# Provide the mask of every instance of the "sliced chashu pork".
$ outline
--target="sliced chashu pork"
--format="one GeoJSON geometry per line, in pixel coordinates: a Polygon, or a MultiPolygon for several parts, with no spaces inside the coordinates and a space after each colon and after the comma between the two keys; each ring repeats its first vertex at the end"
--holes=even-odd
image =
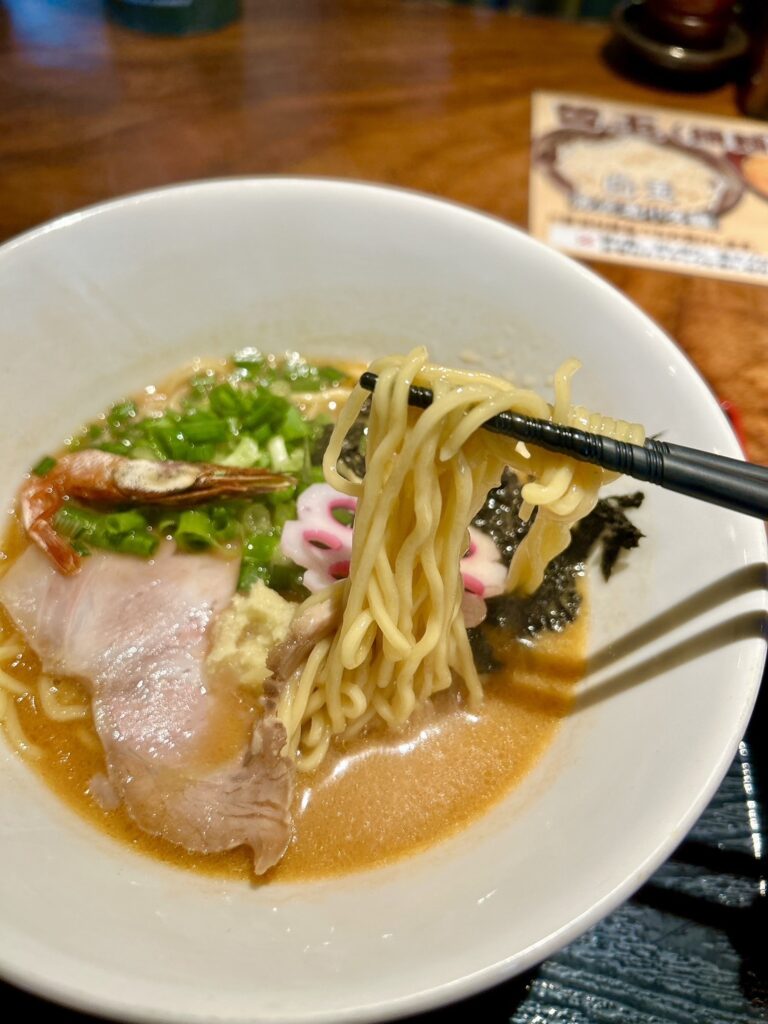
{"type": "Polygon", "coordinates": [[[252,728],[232,692],[205,677],[209,623],[229,602],[235,590],[237,565],[209,555],[178,555],[169,543],[151,561],[99,552],[89,556],[78,575],[63,577],[36,547],[29,547],[0,581],[0,600],[49,673],[78,677],[91,692],[94,722],[104,748],[110,783],[139,827],[195,852],[218,852],[246,844],[253,850],[255,871],[260,874],[282,858],[290,837],[290,809],[293,787],[293,764],[282,753],[286,732],[269,708],[252,728]]]}

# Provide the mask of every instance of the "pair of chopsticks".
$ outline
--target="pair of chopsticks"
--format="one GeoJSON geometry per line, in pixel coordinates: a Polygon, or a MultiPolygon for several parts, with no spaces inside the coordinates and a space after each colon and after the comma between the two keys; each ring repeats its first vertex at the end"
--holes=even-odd
{"type": "MultiPolygon", "coordinates": [[[[647,440],[643,446],[634,445],[569,427],[511,412],[503,412],[484,422],[483,428],[505,436],[583,461],[626,476],[764,520],[768,517],[768,468],[754,464],[658,440],[647,440]]],[[[411,386],[408,403],[419,408],[428,408],[434,398],[430,389],[411,386]]],[[[377,374],[366,372],[361,375],[360,384],[366,390],[375,391],[377,374]]]]}

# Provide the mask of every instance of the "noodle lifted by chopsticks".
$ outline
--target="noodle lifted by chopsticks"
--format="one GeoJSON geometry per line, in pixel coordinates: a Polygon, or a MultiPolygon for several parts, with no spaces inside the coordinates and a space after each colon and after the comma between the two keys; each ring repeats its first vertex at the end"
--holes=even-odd
{"type": "Polygon", "coordinates": [[[376,720],[396,728],[406,722],[418,706],[459,679],[473,707],[482,700],[482,684],[475,667],[461,610],[463,591],[459,562],[467,547],[467,527],[508,465],[524,480],[522,515],[527,519],[536,510],[535,518],[510,567],[508,588],[531,594],[539,586],[548,562],[568,546],[572,526],[594,508],[600,487],[612,477],[599,468],[533,447],[529,448],[480,428],[488,418],[508,410],[643,444],[643,428],[586,412],[570,405],[570,379],[580,364],[571,359],[556,372],[554,407],[534,393],[487,374],[446,369],[428,363],[426,349],[418,348],[405,357],[386,357],[370,365],[379,378],[370,407],[364,480],[350,479],[339,473],[338,462],[343,441],[370,394],[358,385],[343,408],[324,459],[326,479],[341,492],[358,498],[349,577],[306,602],[334,601],[341,620],[335,634],[320,641],[283,691],[278,708],[300,769],[312,770],[323,760],[333,736],[349,738],[376,720]],[[419,412],[408,405],[411,384],[431,388],[434,397],[430,408],[419,412]]]}

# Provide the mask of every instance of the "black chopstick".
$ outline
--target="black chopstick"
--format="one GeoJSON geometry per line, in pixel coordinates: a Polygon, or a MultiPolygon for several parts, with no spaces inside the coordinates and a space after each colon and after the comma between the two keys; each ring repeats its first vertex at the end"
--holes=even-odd
{"type": "MultiPolygon", "coordinates": [[[[503,412],[485,422],[482,428],[646,482],[764,520],[768,517],[768,468],[750,463],[662,441],[648,440],[641,446],[618,441],[588,432],[511,412],[503,412]]],[[[430,389],[411,386],[408,403],[419,408],[427,408],[434,398],[430,389]]],[[[365,390],[374,391],[378,375],[367,371],[361,375],[360,384],[365,390]]]]}

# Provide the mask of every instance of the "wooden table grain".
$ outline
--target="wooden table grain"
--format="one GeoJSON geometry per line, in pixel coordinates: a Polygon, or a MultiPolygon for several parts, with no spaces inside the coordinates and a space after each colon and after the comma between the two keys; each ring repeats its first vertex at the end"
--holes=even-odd
{"type": "MultiPolygon", "coordinates": [[[[129,192],[180,181],[226,175],[309,174],[365,179],[424,190],[466,203],[521,225],[526,224],[531,91],[549,89],[727,115],[737,113],[732,89],[681,96],[623,81],[600,58],[609,31],[604,26],[526,19],[477,7],[456,7],[419,0],[244,0],[245,18],[216,34],[184,39],[154,38],[108,24],[98,0],[0,0],[0,241],[77,207],[129,192]]],[[[639,304],[679,342],[720,395],[741,407],[752,457],[768,462],[768,288],[603,264],[597,269],[639,304]]],[[[440,1019],[529,1020],[517,1006],[532,983],[534,1003],[552,993],[565,1001],[563,984],[580,975],[599,943],[623,942],[641,918],[642,897],[610,918],[596,941],[587,935],[572,957],[573,970],[559,961],[534,982],[525,977],[440,1019]]],[[[743,1010],[738,984],[741,967],[724,934],[720,951],[707,932],[709,955],[733,959],[731,975],[718,965],[724,996],[734,1003],[733,1021],[743,1010]]],[[[48,1013],[36,1000],[2,988],[3,1005],[23,1015],[77,1024],[83,1018],[64,1010],[48,1013]]],[[[665,927],[687,934],[698,925],[670,916],[667,924],[654,918],[637,964],[637,992],[649,983],[644,951],[665,927]]],[[[731,831],[715,832],[717,849],[734,841],[731,831]]],[[[730,939],[741,936],[729,917],[730,939]]],[[[652,886],[645,900],[661,899],[652,886]]]]}
{"type": "MultiPolygon", "coordinates": [[[[621,80],[601,59],[607,27],[519,17],[507,13],[408,0],[245,0],[245,18],[219,32],[191,38],[161,38],[136,33],[107,23],[99,0],[0,0],[0,238],[6,238],[49,218],[122,193],[185,180],[225,175],[290,173],[352,177],[421,189],[464,202],[523,225],[526,221],[531,91],[544,88],[721,114],[737,113],[731,87],[701,95],[677,95],[621,80]]],[[[597,268],[664,327],[694,360],[719,396],[736,404],[742,412],[752,457],[768,461],[768,288],[608,265],[597,268]]]]}

